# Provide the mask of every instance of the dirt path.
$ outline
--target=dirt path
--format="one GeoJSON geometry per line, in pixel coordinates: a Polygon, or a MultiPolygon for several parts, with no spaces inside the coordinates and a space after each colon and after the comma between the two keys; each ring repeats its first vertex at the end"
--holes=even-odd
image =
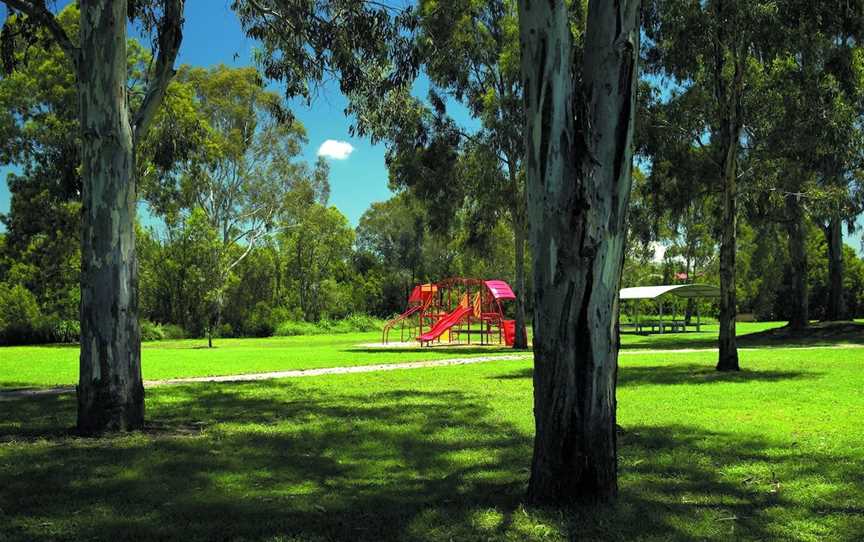
{"type": "MultiPolygon", "coordinates": [[[[498,361],[529,360],[532,355],[529,351],[518,354],[456,358],[441,360],[326,368],[231,375],[182,378],[145,381],[145,388],[194,383],[219,382],[248,382],[284,378],[295,378],[342,374],[375,372],[484,363],[498,361]]],[[[21,398],[59,395],[75,392],[75,386],[60,386],[49,388],[31,388],[6,391],[0,391],[0,402],[21,398]]],[[[717,352],[717,348],[706,348],[704,349],[671,349],[659,350],[637,349],[620,351],[620,355],[671,354],[682,354],[702,352],[717,352]]],[[[794,348],[805,350],[859,348],[864,348],[863,345],[846,345],[802,347],[794,348]]],[[[739,351],[759,350],[764,348],[739,348],[739,351]]]]}

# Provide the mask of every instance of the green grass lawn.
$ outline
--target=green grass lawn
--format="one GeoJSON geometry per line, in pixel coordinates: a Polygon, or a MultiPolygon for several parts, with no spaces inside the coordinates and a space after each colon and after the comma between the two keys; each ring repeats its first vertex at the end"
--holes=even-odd
{"type": "MultiPolygon", "coordinates": [[[[621,349],[652,349],[709,348],[716,348],[719,331],[719,324],[702,324],[700,332],[696,332],[694,328],[689,328],[688,333],[673,333],[642,335],[625,332],[621,334],[621,349]]],[[[787,322],[743,322],[736,324],[736,333],[739,337],[784,326],[787,322]]]]}
{"type": "MultiPolygon", "coordinates": [[[[420,349],[364,348],[357,345],[380,342],[380,332],[323,336],[276,337],[260,339],[216,339],[213,350],[206,348],[206,339],[142,343],[142,369],[145,380],[239,374],[300,369],[377,364],[513,353],[509,348],[436,347],[420,349]]],[[[27,386],[67,385],[77,383],[79,350],[77,345],[0,348],[0,389],[27,386]]]]}
{"type": "MultiPolygon", "coordinates": [[[[456,347],[438,346],[431,348],[368,348],[357,345],[380,342],[380,334],[374,332],[324,336],[275,337],[260,339],[217,339],[213,349],[208,349],[204,339],[143,343],[142,348],[142,370],[146,380],[239,374],[274,371],[390,363],[512,353],[511,349],[500,347],[456,347]]],[[[77,382],[78,366],[78,345],[0,348],[0,389],[36,386],[71,385],[77,382]]],[[[640,335],[622,334],[622,349],[657,349],[716,348],[717,325],[705,327],[702,333],[640,335]]],[[[738,323],[738,335],[745,335],[778,327],[784,323],[738,323]]],[[[803,341],[802,344],[825,344],[818,341],[803,341]]],[[[749,346],[745,336],[740,345],[749,346]]]]}
{"type": "Polygon", "coordinates": [[[864,540],[864,349],[797,349],[742,350],[742,374],[721,374],[713,371],[716,353],[632,354],[622,356],[619,388],[620,498],[617,506],[580,509],[565,513],[526,509],[521,504],[531,455],[532,415],[531,362],[505,361],[479,365],[234,384],[200,384],[153,389],[146,395],[150,429],[144,433],[90,440],[68,436],[67,429],[74,424],[74,396],[57,396],[0,404],[0,540],[73,539],[283,540],[288,541],[361,540],[463,541],[468,540],[864,540]]]}

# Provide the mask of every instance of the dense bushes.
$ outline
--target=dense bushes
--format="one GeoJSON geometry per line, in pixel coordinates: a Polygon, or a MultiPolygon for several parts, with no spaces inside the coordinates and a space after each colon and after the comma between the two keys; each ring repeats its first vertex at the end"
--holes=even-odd
{"type": "MultiPolygon", "coordinates": [[[[78,321],[41,316],[30,292],[19,286],[13,287],[0,283],[0,345],[67,343],[78,342],[80,335],[80,325],[78,321]]],[[[230,324],[222,324],[215,337],[258,337],[339,334],[380,330],[384,321],[365,315],[353,315],[341,320],[324,320],[314,323],[282,318],[286,315],[284,310],[269,310],[263,307],[254,312],[243,328],[242,333],[235,333],[230,324]]],[[[140,324],[142,341],[178,340],[191,337],[184,329],[174,324],[162,324],[143,319],[140,324]]]]}
{"type": "Polygon", "coordinates": [[[4,344],[16,344],[28,342],[33,338],[37,321],[40,317],[38,305],[32,293],[21,285],[10,286],[4,283],[0,283],[0,341],[4,344]]]}
{"type": "Polygon", "coordinates": [[[151,322],[147,320],[142,320],[140,324],[141,334],[141,341],[173,340],[186,338],[186,334],[182,327],[172,324],[159,324],[151,322]]]}
{"type": "MultiPolygon", "coordinates": [[[[337,334],[377,331],[383,327],[384,321],[367,315],[355,314],[340,320],[322,320],[316,323],[307,322],[286,317],[287,311],[281,308],[271,309],[264,304],[260,304],[252,312],[248,320],[243,325],[240,333],[236,333],[230,324],[223,324],[214,336],[219,337],[262,337],[337,334]]],[[[157,324],[143,319],[141,323],[142,341],[152,341],[182,339],[190,336],[179,326],[168,324],[157,324]]]]}
{"type": "Polygon", "coordinates": [[[80,326],[78,321],[63,319],[55,315],[42,315],[34,295],[27,289],[20,284],[12,285],[5,283],[0,283],[0,345],[76,342],[80,335],[80,326]]]}
{"type": "Polygon", "coordinates": [[[242,335],[256,337],[264,337],[273,336],[280,323],[291,318],[290,312],[286,309],[282,307],[271,308],[266,302],[259,302],[255,306],[242,326],[242,335]]]}
{"type": "Polygon", "coordinates": [[[322,320],[316,323],[289,320],[281,323],[275,330],[275,336],[281,336],[337,334],[376,331],[382,329],[383,321],[367,315],[355,314],[341,320],[322,320]]]}
{"type": "Polygon", "coordinates": [[[36,334],[34,342],[45,343],[71,343],[78,342],[80,337],[80,321],[76,320],[62,319],[53,315],[46,317],[40,317],[37,321],[35,328],[36,334]]]}

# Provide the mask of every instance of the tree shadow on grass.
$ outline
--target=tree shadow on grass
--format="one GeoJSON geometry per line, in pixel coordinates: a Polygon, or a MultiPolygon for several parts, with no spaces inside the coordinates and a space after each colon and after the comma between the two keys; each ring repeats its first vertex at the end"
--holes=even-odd
{"type": "MultiPolygon", "coordinates": [[[[0,392],[8,392],[30,390],[46,389],[46,386],[35,385],[33,382],[17,381],[0,381],[0,392]]],[[[64,388],[74,387],[67,384],[62,385],[58,384],[57,387],[66,387],[64,388]]]]}
{"type": "MultiPolygon", "coordinates": [[[[759,348],[763,349],[780,348],[784,349],[800,347],[827,347],[849,345],[864,345],[864,325],[848,323],[826,323],[824,324],[814,324],[806,330],[798,331],[783,327],[745,334],[737,335],[737,343],[739,348],[759,348]]],[[[648,350],[667,349],[671,350],[688,349],[714,349],[718,347],[717,336],[701,334],[697,337],[687,333],[672,333],[668,334],[654,334],[635,341],[624,341],[620,346],[620,350],[648,350]]],[[[626,336],[633,336],[633,334],[622,334],[626,336]]]]}
{"type": "MultiPolygon", "coordinates": [[[[642,350],[665,349],[673,350],[684,349],[706,349],[717,348],[718,340],[716,336],[712,335],[707,336],[703,334],[696,336],[687,333],[640,335],[622,332],[622,342],[620,345],[620,350],[642,350]],[[628,336],[634,336],[638,339],[635,342],[625,341],[628,336]]],[[[744,337],[738,337],[739,341],[744,337]]]]}
{"type": "MultiPolygon", "coordinates": [[[[746,369],[738,372],[720,372],[705,364],[689,363],[685,364],[641,365],[636,366],[630,365],[619,367],[618,376],[618,387],[649,385],[699,385],[704,384],[738,382],[743,383],[755,381],[766,382],[775,382],[793,379],[818,378],[821,373],[798,371],[759,370],[746,369]]],[[[491,377],[496,379],[509,380],[529,379],[533,378],[533,367],[526,367],[515,371],[491,377]]]]}
{"type": "MultiPolygon", "coordinates": [[[[774,443],[751,434],[714,432],[688,425],[626,427],[620,438],[621,513],[640,523],[645,532],[669,532],[682,539],[813,539],[860,540],[864,532],[864,484],[860,477],[864,457],[822,452],[787,443],[774,443]]],[[[581,518],[590,523],[597,518],[581,518]]]]}
{"type": "MultiPolygon", "coordinates": [[[[290,540],[478,540],[633,539],[679,540],[729,538],[729,527],[737,529],[732,537],[763,539],[775,537],[788,520],[812,515],[844,537],[862,533],[853,516],[860,511],[861,487],[848,484],[864,466],[860,458],[823,457],[791,448],[778,451],[768,442],[676,426],[628,427],[621,436],[621,500],[615,507],[584,508],[565,514],[520,508],[531,457],[531,436],[508,421],[487,397],[452,389],[433,391],[391,389],[366,393],[325,392],[283,380],[226,386],[200,385],[157,389],[148,395],[149,416],[155,421],[144,434],[88,440],[56,437],[0,445],[0,538],[112,539],[258,540],[284,537],[290,540]],[[826,488],[819,502],[799,504],[784,492],[770,493],[776,482],[817,480],[826,488]]],[[[74,418],[74,398],[52,396],[0,414],[0,432],[27,422],[63,428],[74,418]]]]}

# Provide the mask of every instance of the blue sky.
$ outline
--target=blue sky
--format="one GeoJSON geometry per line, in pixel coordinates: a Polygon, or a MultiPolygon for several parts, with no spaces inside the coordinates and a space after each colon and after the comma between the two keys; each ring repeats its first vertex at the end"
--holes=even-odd
{"type": "MultiPolygon", "coordinates": [[[[354,225],[372,202],[387,200],[390,195],[387,185],[388,176],[384,161],[385,146],[371,144],[368,139],[349,137],[350,120],[342,113],[347,102],[334,85],[325,85],[310,108],[300,101],[291,102],[293,111],[306,127],[308,139],[304,158],[314,164],[319,147],[327,140],[345,141],[355,149],[345,160],[331,159],[331,203],[339,208],[354,225]]],[[[229,8],[230,0],[187,0],[184,36],[177,64],[190,64],[207,67],[223,63],[230,66],[251,65],[250,59],[255,43],[245,36],[234,13],[229,8]]],[[[9,195],[5,180],[8,169],[0,168],[0,214],[9,210],[9,195]]],[[[453,115],[460,121],[467,120],[465,113],[457,109],[453,115]]],[[[0,8],[0,21],[5,15],[5,8],[0,8]]],[[[425,82],[419,82],[418,91],[426,87],[425,82]]]]}

